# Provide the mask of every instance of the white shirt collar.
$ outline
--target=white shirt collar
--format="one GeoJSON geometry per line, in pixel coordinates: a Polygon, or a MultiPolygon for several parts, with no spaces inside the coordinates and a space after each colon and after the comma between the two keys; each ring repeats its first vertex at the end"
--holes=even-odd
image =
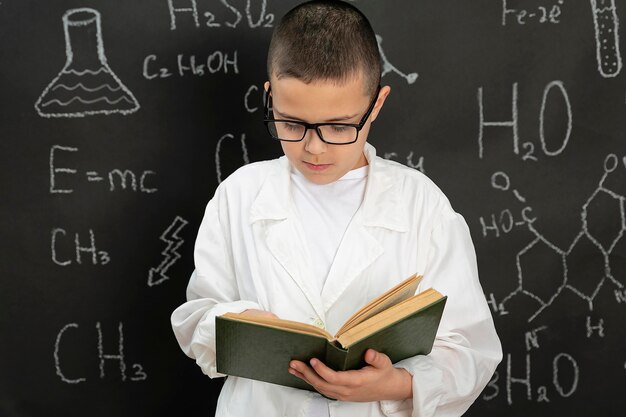
{"type": "MultiPolygon", "coordinates": [[[[393,163],[376,157],[376,149],[370,144],[366,142],[364,149],[365,156],[368,161],[368,178],[362,207],[362,224],[366,226],[381,227],[399,231],[408,231],[407,212],[397,183],[399,179],[391,165],[393,163]]],[[[281,156],[276,162],[275,167],[265,180],[256,198],[251,207],[249,219],[251,223],[261,220],[280,220],[295,215],[290,189],[290,165],[286,156],[281,156]]]]}

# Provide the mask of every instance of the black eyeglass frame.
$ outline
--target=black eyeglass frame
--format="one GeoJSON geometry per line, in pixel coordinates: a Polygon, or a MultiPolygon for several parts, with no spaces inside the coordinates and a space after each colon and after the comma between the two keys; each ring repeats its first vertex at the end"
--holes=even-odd
{"type": "Polygon", "coordinates": [[[318,135],[319,138],[325,143],[335,145],[346,145],[354,143],[358,140],[359,133],[365,124],[373,109],[378,98],[379,93],[381,89],[381,85],[379,85],[373,99],[364,115],[358,124],[343,123],[337,122],[315,123],[310,123],[299,121],[284,119],[275,119],[269,118],[270,110],[271,90],[271,86],[268,87],[264,108],[264,123],[268,132],[273,139],[288,142],[299,142],[303,140],[306,135],[306,132],[310,129],[314,129],[318,135]],[[325,140],[321,131],[320,126],[338,126],[353,127],[357,130],[356,135],[354,140],[350,142],[333,142],[325,140]],[[268,125],[273,122],[286,122],[300,125],[305,128],[303,135],[300,139],[284,139],[273,136],[268,125]]]}

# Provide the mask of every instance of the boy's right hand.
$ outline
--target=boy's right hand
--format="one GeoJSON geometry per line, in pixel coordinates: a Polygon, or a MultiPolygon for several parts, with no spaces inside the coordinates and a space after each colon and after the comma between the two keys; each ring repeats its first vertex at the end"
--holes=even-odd
{"type": "Polygon", "coordinates": [[[272,313],[268,311],[256,309],[248,309],[244,311],[240,314],[249,316],[266,317],[276,318],[278,319],[279,317],[272,313]]]}

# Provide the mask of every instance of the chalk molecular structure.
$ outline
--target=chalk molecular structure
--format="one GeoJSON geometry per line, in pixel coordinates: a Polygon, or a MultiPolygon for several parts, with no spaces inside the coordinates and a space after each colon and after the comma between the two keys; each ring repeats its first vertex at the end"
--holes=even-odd
{"type": "Polygon", "coordinates": [[[390,62],[386,56],[382,47],[383,38],[379,35],[376,35],[379,51],[383,62],[383,66],[381,76],[382,77],[391,72],[395,73],[406,80],[408,84],[412,84],[416,81],[418,77],[418,73],[414,72],[406,74],[398,69],[390,62]]]}
{"type": "MultiPolygon", "coordinates": [[[[587,302],[590,311],[592,311],[594,299],[607,281],[612,283],[621,291],[625,286],[615,278],[611,269],[611,254],[626,230],[625,197],[603,186],[609,174],[617,169],[620,161],[615,154],[609,154],[604,161],[604,173],[597,187],[583,205],[581,213],[582,226],[580,231],[566,250],[561,249],[547,239],[527,220],[528,229],[537,237],[516,254],[516,261],[518,280],[518,287],[500,302],[499,310],[504,312],[506,303],[517,294],[523,294],[537,301],[540,306],[529,318],[528,322],[532,321],[544,310],[550,306],[563,290],[569,290],[587,302]],[[541,278],[541,271],[532,270],[538,259],[549,259],[550,264],[559,269],[562,274],[562,280],[549,281],[541,278]],[[583,260],[584,268],[570,274],[570,266],[576,260],[583,260]],[[524,275],[534,274],[536,279],[530,280],[524,278],[524,275]],[[610,217],[602,216],[608,212],[610,217]]],[[[624,163],[626,169],[626,157],[624,163]]]]}

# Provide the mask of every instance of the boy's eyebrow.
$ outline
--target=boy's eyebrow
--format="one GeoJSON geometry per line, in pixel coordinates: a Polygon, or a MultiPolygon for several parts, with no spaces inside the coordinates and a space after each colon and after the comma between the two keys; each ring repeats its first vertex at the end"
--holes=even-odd
{"type": "MultiPolygon", "coordinates": [[[[339,122],[349,120],[354,118],[358,116],[359,114],[360,113],[355,113],[357,114],[351,115],[343,116],[325,120],[323,123],[326,122],[339,122]]],[[[305,121],[301,119],[281,112],[275,107],[273,107],[273,111],[281,115],[283,118],[296,121],[301,121],[305,121]]]]}

